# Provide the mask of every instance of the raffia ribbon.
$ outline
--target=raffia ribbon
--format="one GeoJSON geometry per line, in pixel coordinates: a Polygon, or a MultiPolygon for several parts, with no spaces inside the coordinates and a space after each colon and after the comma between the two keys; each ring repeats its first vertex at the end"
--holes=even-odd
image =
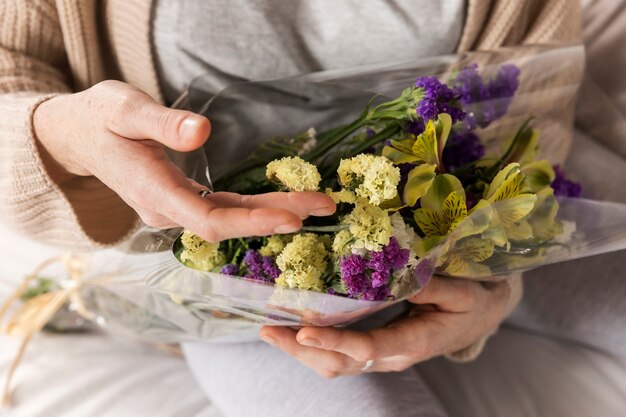
{"type": "Polygon", "coordinates": [[[7,375],[3,391],[2,404],[5,408],[11,404],[11,383],[15,372],[24,354],[26,348],[33,335],[41,330],[66,303],[70,303],[77,313],[87,320],[93,320],[94,316],[86,307],[80,295],[80,289],[87,285],[98,285],[104,283],[110,279],[102,276],[87,280],[83,280],[83,261],[73,254],[68,254],[64,256],[49,259],[43,262],[24,278],[22,282],[15,291],[0,308],[0,322],[13,304],[20,299],[21,295],[26,291],[33,280],[40,276],[43,271],[52,265],[59,263],[64,264],[69,276],[68,280],[60,282],[60,289],[35,296],[24,303],[9,317],[0,330],[3,333],[21,338],[20,346],[16,355],[12,362],[7,375]]]}

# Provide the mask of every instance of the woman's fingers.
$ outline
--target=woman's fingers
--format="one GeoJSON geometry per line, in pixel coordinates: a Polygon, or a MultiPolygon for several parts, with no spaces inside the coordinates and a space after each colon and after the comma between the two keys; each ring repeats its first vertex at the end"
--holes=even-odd
{"type": "Polygon", "coordinates": [[[343,354],[336,352],[323,350],[312,347],[307,347],[302,345],[296,341],[296,332],[287,327],[266,327],[261,330],[260,336],[263,340],[272,345],[297,358],[300,362],[316,371],[319,374],[327,378],[333,378],[340,375],[348,375],[360,373],[364,365],[343,354]]]}
{"type": "Polygon", "coordinates": [[[420,329],[414,326],[407,326],[400,321],[396,323],[394,327],[387,327],[365,332],[340,329],[329,327],[307,327],[300,330],[297,335],[298,342],[305,346],[313,346],[321,349],[334,351],[342,353],[360,362],[365,362],[398,355],[408,351],[412,347],[419,343],[420,329]]]}
{"type": "Polygon", "coordinates": [[[434,276],[421,291],[408,299],[409,302],[416,304],[429,304],[436,305],[439,310],[444,310],[447,312],[456,312],[460,313],[468,311],[475,305],[477,298],[484,290],[479,282],[463,279],[447,277],[434,276]]]}
{"type": "Polygon", "coordinates": [[[291,211],[303,219],[311,215],[316,216],[327,216],[333,214],[336,209],[336,205],[330,197],[322,193],[312,192],[289,192],[291,193],[277,192],[269,193],[258,195],[242,195],[234,193],[221,192],[210,195],[209,199],[218,206],[225,207],[266,208],[279,208],[291,211]]]}
{"type": "Polygon", "coordinates": [[[208,119],[193,112],[168,108],[157,103],[149,96],[143,92],[120,82],[106,81],[98,85],[106,96],[108,96],[112,106],[111,113],[106,122],[108,128],[115,134],[128,139],[141,140],[150,139],[158,142],[172,149],[180,151],[191,151],[202,145],[207,139],[212,129],[208,119]]]}

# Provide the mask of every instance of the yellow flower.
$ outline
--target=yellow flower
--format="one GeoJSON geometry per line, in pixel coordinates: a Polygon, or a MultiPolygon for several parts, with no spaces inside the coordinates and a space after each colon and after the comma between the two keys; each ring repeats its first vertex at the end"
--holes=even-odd
{"type": "Polygon", "coordinates": [[[263,256],[276,256],[284,249],[285,245],[291,241],[291,237],[283,235],[273,235],[268,238],[265,245],[259,249],[259,254],[263,256]]]}
{"type": "Polygon", "coordinates": [[[280,254],[276,259],[277,265],[282,272],[276,280],[276,285],[281,287],[296,288],[307,290],[323,291],[324,287],[324,282],[322,278],[327,269],[329,256],[326,247],[326,242],[321,237],[311,233],[308,233],[294,236],[292,242],[288,243],[280,254]]]}
{"type": "Polygon", "coordinates": [[[219,243],[211,243],[204,240],[193,232],[186,230],[180,238],[184,248],[180,256],[181,261],[186,265],[192,268],[204,271],[210,271],[217,267],[224,265],[226,261],[225,255],[219,250],[219,243]]]}
{"type": "Polygon", "coordinates": [[[296,156],[297,157],[286,157],[270,162],[266,168],[266,177],[271,181],[276,182],[290,191],[317,191],[321,178],[316,166],[311,164],[296,156]]]}
{"type": "Polygon", "coordinates": [[[369,154],[361,154],[352,158],[341,160],[340,165],[337,171],[340,184],[345,188],[349,190],[353,190],[357,196],[368,199],[371,204],[378,205],[387,200],[394,198],[397,194],[397,189],[400,179],[400,171],[389,159],[383,156],[377,156],[369,154]]]}
{"type": "Polygon", "coordinates": [[[347,230],[340,230],[335,236],[332,245],[332,249],[333,253],[339,256],[350,253],[351,251],[351,243],[353,239],[352,234],[347,230]]]}
{"type": "Polygon", "coordinates": [[[335,204],[344,203],[348,203],[353,204],[356,200],[356,195],[351,191],[345,189],[335,192],[328,188],[325,191],[326,194],[331,197],[335,204]]]}
{"type": "Polygon", "coordinates": [[[352,212],[343,218],[342,223],[349,225],[349,231],[354,239],[353,248],[358,249],[364,249],[377,251],[381,250],[382,246],[388,245],[394,231],[392,225],[391,220],[386,211],[377,206],[370,204],[364,199],[358,199],[352,212]]]}

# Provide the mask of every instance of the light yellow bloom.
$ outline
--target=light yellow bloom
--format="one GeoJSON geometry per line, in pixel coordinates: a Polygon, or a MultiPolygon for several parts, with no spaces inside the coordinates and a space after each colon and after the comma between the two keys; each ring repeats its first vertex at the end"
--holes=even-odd
{"type": "Polygon", "coordinates": [[[323,291],[324,285],[322,278],[327,269],[329,256],[324,241],[321,237],[311,233],[307,233],[294,236],[292,242],[286,245],[284,249],[276,259],[277,264],[281,272],[280,276],[276,279],[276,285],[283,287],[304,289],[305,290],[323,291]]]}
{"type": "Polygon", "coordinates": [[[363,248],[369,250],[380,251],[382,246],[388,245],[391,238],[394,232],[391,220],[386,211],[377,206],[370,204],[364,199],[358,199],[352,212],[343,218],[342,223],[348,224],[350,233],[354,239],[353,248],[359,249],[363,248]]]}
{"type": "Polygon", "coordinates": [[[268,238],[265,245],[259,249],[259,254],[263,256],[275,256],[279,254],[284,249],[285,245],[291,241],[291,236],[285,235],[273,235],[268,238]]]}
{"type": "Polygon", "coordinates": [[[353,239],[352,234],[347,230],[340,230],[335,236],[333,241],[332,248],[333,253],[339,256],[350,253],[351,251],[351,243],[353,239]]]}
{"type": "Polygon", "coordinates": [[[335,204],[344,203],[348,203],[353,204],[356,200],[356,195],[351,191],[345,189],[335,192],[328,188],[325,191],[326,194],[331,197],[335,204]]]}
{"type": "Polygon", "coordinates": [[[352,158],[341,160],[338,170],[339,181],[342,186],[349,190],[353,190],[357,196],[368,199],[371,204],[378,205],[385,201],[396,197],[397,193],[397,189],[400,179],[400,171],[389,159],[383,156],[377,156],[369,154],[361,154],[352,158]]]}
{"type": "Polygon", "coordinates": [[[297,157],[286,157],[270,162],[266,168],[266,177],[270,180],[278,183],[290,191],[317,191],[321,178],[316,166],[311,164],[296,156],[297,157]]]}
{"type": "Polygon", "coordinates": [[[181,241],[184,249],[181,253],[180,258],[184,264],[192,268],[205,271],[210,271],[217,267],[224,265],[226,261],[225,255],[219,250],[219,243],[211,243],[206,241],[191,231],[186,230],[181,237],[181,241]]]}

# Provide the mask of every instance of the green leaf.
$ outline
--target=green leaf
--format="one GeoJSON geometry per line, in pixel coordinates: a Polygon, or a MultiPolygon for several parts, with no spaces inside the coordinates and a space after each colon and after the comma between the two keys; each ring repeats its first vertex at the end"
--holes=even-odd
{"type": "Polygon", "coordinates": [[[409,206],[414,206],[420,198],[424,196],[430,187],[436,175],[435,172],[437,165],[424,163],[414,168],[409,172],[407,182],[404,189],[403,196],[404,202],[409,206]]]}

